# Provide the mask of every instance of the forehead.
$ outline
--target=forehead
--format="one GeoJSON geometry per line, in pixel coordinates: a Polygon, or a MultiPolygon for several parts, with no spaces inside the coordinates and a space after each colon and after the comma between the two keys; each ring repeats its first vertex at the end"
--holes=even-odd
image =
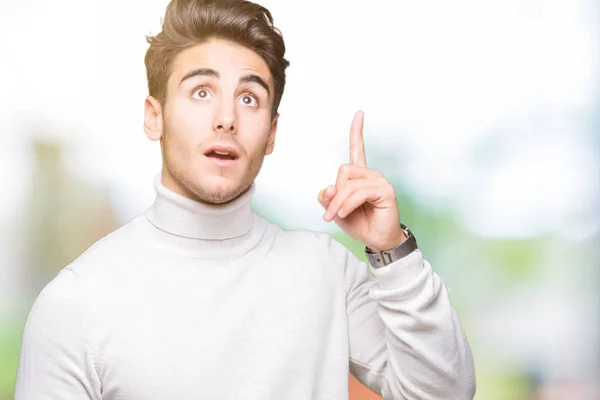
{"type": "Polygon", "coordinates": [[[212,68],[221,74],[221,79],[230,76],[237,80],[238,77],[250,73],[255,73],[264,79],[268,84],[272,92],[274,84],[271,73],[265,60],[253,51],[243,46],[233,42],[220,39],[212,39],[208,41],[191,47],[184,50],[177,55],[173,61],[171,79],[177,83],[191,70],[201,67],[212,68]]]}

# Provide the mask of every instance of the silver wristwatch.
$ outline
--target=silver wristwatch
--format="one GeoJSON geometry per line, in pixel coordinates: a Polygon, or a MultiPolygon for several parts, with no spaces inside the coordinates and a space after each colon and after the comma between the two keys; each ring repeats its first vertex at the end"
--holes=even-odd
{"type": "Polygon", "coordinates": [[[407,240],[395,247],[386,251],[374,252],[366,246],[365,250],[366,256],[372,268],[379,268],[392,263],[408,255],[418,248],[416,239],[410,230],[403,224],[400,225],[407,238],[407,240]]]}

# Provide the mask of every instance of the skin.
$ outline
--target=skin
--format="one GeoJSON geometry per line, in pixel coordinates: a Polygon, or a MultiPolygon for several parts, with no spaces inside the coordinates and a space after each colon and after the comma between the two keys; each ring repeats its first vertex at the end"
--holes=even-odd
{"type": "Polygon", "coordinates": [[[338,171],[335,185],[331,185],[321,191],[318,196],[318,201],[326,210],[323,219],[328,222],[334,220],[339,227],[350,236],[364,243],[373,251],[380,251],[389,250],[401,244],[407,239],[401,228],[396,196],[393,186],[387,181],[381,172],[367,168],[363,134],[364,114],[361,110],[355,114],[350,131],[350,163],[341,165],[338,171]]]}
{"type": "MultiPolygon", "coordinates": [[[[256,53],[238,44],[218,39],[214,39],[182,51],[175,59],[167,84],[167,99],[164,107],[152,95],[145,99],[144,129],[149,140],[160,141],[163,161],[162,184],[169,189],[192,200],[209,204],[225,204],[235,199],[247,191],[259,172],[265,156],[273,152],[279,114],[271,116],[274,88],[273,78],[265,61],[256,53]],[[219,166],[204,154],[214,145],[232,146],[240,156],[233,165],[228,167],[219,166]]],[[[350,129],[350,163],[340,166],[335,185],[331,185],[319,193],[318,200],[326,210],[323,217],[327,222],[334,221],[350,236],[362,242],[375,251],[388,250],[402,243],[406,238],[402,232],[395,193],[392,186],[379,171],[367,169],[363,135],[364,114],[360,110],[355,116],[350,129]]]]}
{"type": "Polygon", "coordinates": [[[154,97],[148,96],[145,103],[145,132],[151,140],[160,140],[163,159],[162,184],[178,194],[200,202],[211,204],[223,204],[231,201],[247,191],[260,170],[265,156],[272,153],[277,129],[278,113],[271,119],[274,85],[270,71],[265,61],[253,51],[234,43],[221,40],[211,40],[182,51],[174,60],[167,86],[167,99],[164,109],[154,97]],[[232,146],[240,156],[232,167],[220,167],[204,154],[214,145],[232,146]],[[200,69],[213,70],[218,76],[201,74],[182,80],[185,76],[200,69]],[[268,91],[257,82],[239,82],[243,78],[249,76],[258,77],[267,84],[268,91]]]}

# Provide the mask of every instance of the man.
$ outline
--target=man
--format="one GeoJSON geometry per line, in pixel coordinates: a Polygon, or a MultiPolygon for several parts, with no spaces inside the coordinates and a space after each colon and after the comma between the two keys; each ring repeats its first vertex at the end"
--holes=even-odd
{"type": "Polygon", "coordinates": [[[351,163],[341,166],[336,182],[318,194],[326,221],[335,221],[347,233],[365,244],[371,269],[328,235],[305,230],[285,231],[254,213],[251,207],[255,179],[267,154],[273,152],[279,115],[277,111],[285,84],[285,46],[268,10],[254,3],[231,0],[173,0],[167,9],[162,32],[150,39],[146,60],[150,96],[146,98],[144,128],[148,137],[161,143],[163,166],[155,180],[156,200],[146,212],[96,243],[55,277],[37,297],[25,326],[16,390],[16,400],[57,399],[159,400],[168,399],[348,399],[348,371],[386,399],[471,399],[475,392],[474,371],[470,349],[442,282],[418,249],[414,237],[400,222],[394,190],[381,173],[367,168],[362,135],[363,113],[357,113],[351,126],[351,163]]]}

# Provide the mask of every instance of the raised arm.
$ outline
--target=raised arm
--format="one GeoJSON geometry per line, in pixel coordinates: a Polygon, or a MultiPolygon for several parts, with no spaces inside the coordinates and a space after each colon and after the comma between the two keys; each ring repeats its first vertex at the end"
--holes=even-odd
{"type": "Polygon", "coordinates": [[[334,221],[350,236],[364,243],[372,253],[396,249],[402,255],[390,264],[372,269],[373,275],[369,274],[368,266],[332,238],[330,245],[332,260],[345,270],[350,337],[351,371],[357,378],[386,399],[446,399],[472,399],[475,391],[475,377],[471,351],[456,315],[450,303],[447,291],[441,279],[432,269],[419,250],[407,251],[407,255],[401,251],[408,237],[402,229],[395,192],[392,186],[379,171],[367,168],[363,137],[363,112],[357,112],[350,128],[350,163],[340,167],[335,184],[319,192],[318,200],[326,210],[324,220],[334,221]]]}
{"type": "Polygon", "coordinates": [[[347,311],[349,324],[350,362],[351,373],[360,381],[385,399],[396,400],[473,399],[475,391],[475,373],[470,347],[449,298],[443,282],[418,250],[403,259],[378,269],[372,269],[373,277],[369,272],[368,266],[335,240],[331,239],[330,252],[333,261],[344,269],[347,294],[347,311]]]}

